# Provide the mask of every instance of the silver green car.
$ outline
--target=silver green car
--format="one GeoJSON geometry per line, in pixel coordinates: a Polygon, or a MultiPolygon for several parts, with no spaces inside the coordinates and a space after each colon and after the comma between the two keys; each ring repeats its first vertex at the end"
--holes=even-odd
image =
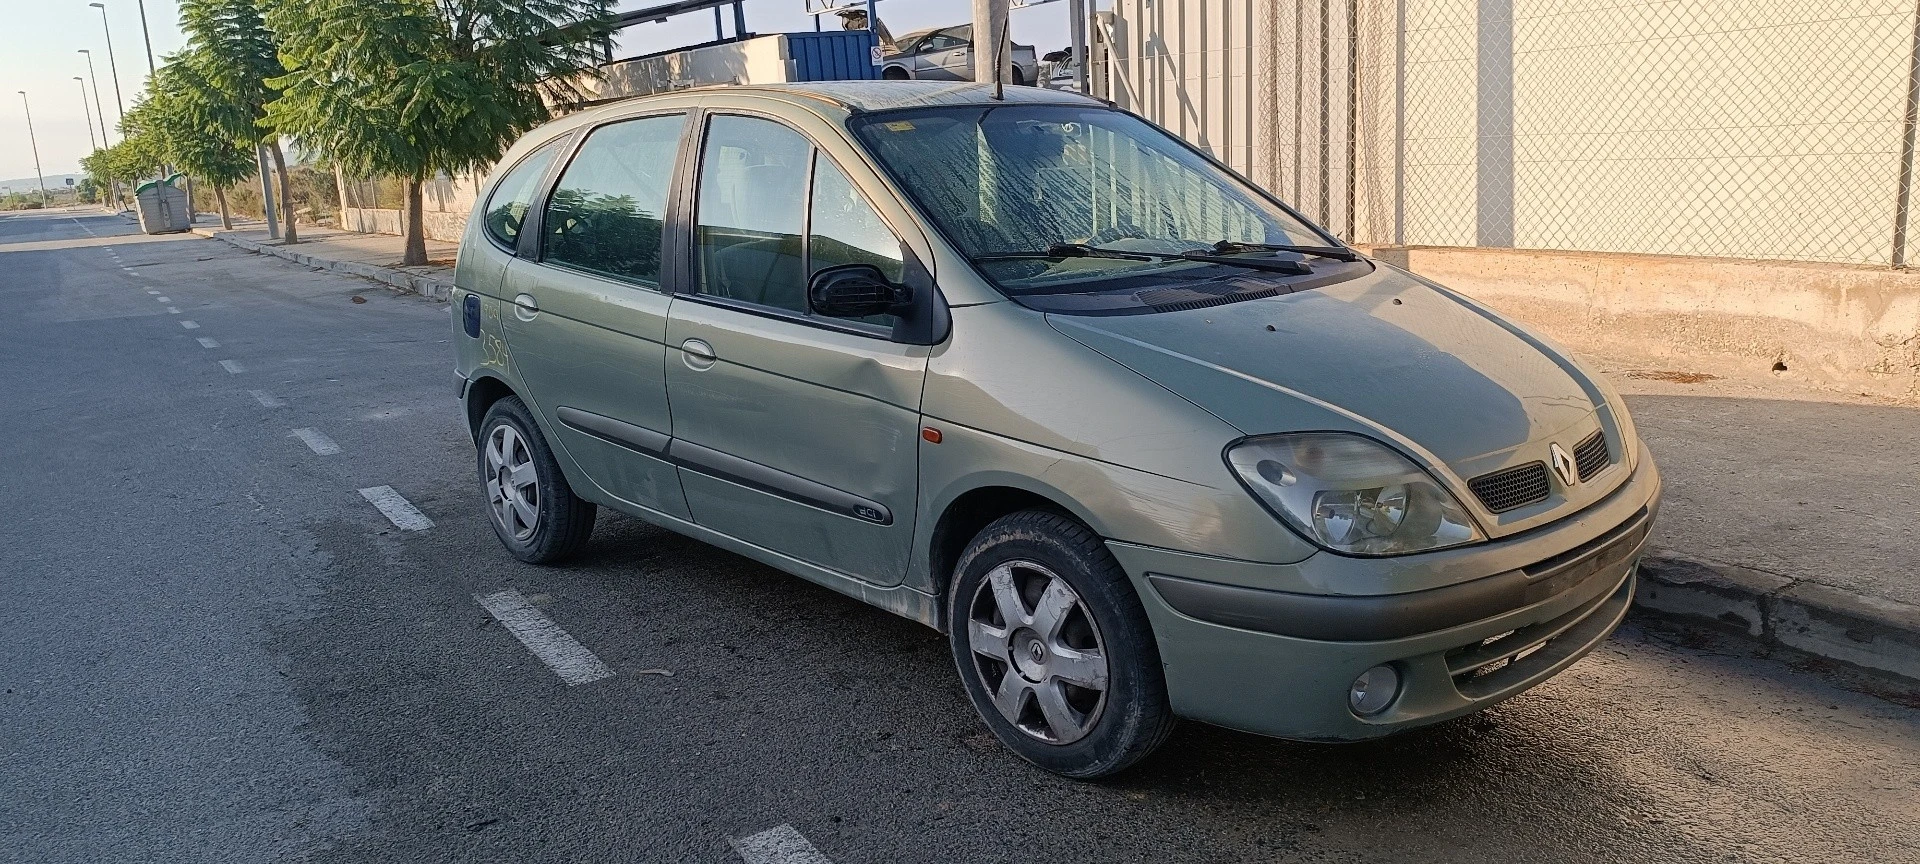
{"type": "Polygon", "coordinates": [[[496,535],[516,558],[557,563],[586,544],[599,506],[634,515],[943,630],[973,706],[1007,749],[1052,772],[1086,778],[1118,772],[1155,750],[1180,716],[1269,736],[1320,741],[1365,740],[1477,711],[1548,679],[1603,641],[1624,617],[1659,500],[1660,478],[1618,395],[1562,350],[1449,289],[1360,255],[1227,168],[1145,121],[1096,101],[1055,91],[922,82],[854,82],[686,91],[596,107],[535,130],[506,153],[471,218],[459,257],[454,315],[458,382],[496,535]]]}

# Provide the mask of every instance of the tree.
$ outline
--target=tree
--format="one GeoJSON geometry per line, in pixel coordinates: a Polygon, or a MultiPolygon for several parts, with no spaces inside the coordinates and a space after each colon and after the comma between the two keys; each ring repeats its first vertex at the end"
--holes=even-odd
{"type": "Polygon", "coordinates": [[[520,134],[550,118],[549,101],[563,104],[579,100],[573,76],[595,64],[600,43],[611,34],[611,0],[276,0],[267,22],[281,38],[280,51],[288,73],[268,83],[281,89],[281,97],[267,106],[267,122],[325,154],[334,163],[356,174],[393,174],[407,183],[405,264],[426,264],[422,198],[424,183],[439,173],[454,175],[489,167],[520,134]]]}
{"type": "Polygon", "coordinates": [[[298,243],[298,238],[285,157],[280,142],[281,130],[267,120],[266,106],[280,96],[277,85],[270,83],[286,73],[279,56],[280,41],[268,26],[263,7],[273,0],[180,0],[181,27],[187,38],[191,65],[234,106],[238,106],[254,123],[247,139],[253,146],[265,145],[273,161],[278,181],[284,243],[298,243]]]}
{"type": "Polygon", "coordinates": [[[134,108],[141,124],[152,131],[156,148],[183,171],[213,186],[224,228],[233,227],[226,195],[227,188],[252,176],[258,167],[251,151],[258,141],[257,122],[246,106],[231,101],[225,91],[215,85],[203,68],[214,60],[203,53],[189,52],[173,55],[155,74],[149,88],[149,97],[134,108]]]}
{"type": "Polygon", "coordinates": [[[138,104],[134,110],[128,112],[127,121],[122,127],[123,139],[110,147],[101,148],[81,160],[82,166],[96,182],[116,189],[120,183],[132,187],[143,177],[151,176],[165,159],[155,137],[142,121],[138,104]]]}

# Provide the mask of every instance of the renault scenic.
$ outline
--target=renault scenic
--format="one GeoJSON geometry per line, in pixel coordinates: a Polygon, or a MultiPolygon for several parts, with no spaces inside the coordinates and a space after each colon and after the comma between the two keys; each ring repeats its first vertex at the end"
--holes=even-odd
{"type": "Polygon", "coordinates": [[[504,156],[470,220],[458,261],[454,319],[458,379],[494,532],[517,559],[554,564],[583,547],[601,506],[683,533],[942,630],[974,708],[1008,750],[1054,773],[1090,778],[1118,772],[1155,750],[1181,717],[1271,736],[1323,742],[1368,739],[1457,717],[1515,695],[1562,671],[1607,637],[1626,613],[1661,483],[1617,393],[1563,350],[1449,289],[1360,254],[1209,156],[1124,110],[1062,92],[920,81],[699,89],[593,107],[529,133],[504,156]]]}

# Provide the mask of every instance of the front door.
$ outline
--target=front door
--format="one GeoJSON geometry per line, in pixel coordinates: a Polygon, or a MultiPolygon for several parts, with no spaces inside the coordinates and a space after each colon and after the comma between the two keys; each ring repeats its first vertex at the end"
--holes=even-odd
{"type": "Polygon", "coordinates": [[[594,129],[561,174],[541,213],[539,261],[516,259],[509,267],[503,294],[512,302],[506,320],[509,353],[552,437],[599,489],[622,502],[685,519],[689,514],[677,472],[665,453],[672,427],[665,388],[666,330],[672,295],[662,281],[663,225],[686,115],[672,114],[621,121],[594,129]]]}
{"type": "Polygon", "coordinates": [[[810,273],[834,264],[871,263],[900,280],[904,262],[901,243],[837,166],[798,132],[769,118],[712,115],[700,162],[691,293],[676,300],[667,327],[667,379],[674,420],[673,453],[695,522],[739,539],[877,584],[898,584],[905,576],[915,520],[920,399],[929,348],[893,343],[888,320],[826,319],[810,315],[805,288],[810,273]]]}

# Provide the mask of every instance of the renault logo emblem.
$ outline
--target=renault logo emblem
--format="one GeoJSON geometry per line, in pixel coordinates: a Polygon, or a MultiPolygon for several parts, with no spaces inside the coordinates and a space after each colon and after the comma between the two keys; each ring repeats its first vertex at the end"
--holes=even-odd
{"type": "Polygon", "coordinates": [[[1570,488],[1577,485],[1579,481],[1577,466],[1572,456],[1557,443],[1551,443],[1550,448],[1550,463],[1554,472],[1559,478],[1563,485],[1570,488]]]}

